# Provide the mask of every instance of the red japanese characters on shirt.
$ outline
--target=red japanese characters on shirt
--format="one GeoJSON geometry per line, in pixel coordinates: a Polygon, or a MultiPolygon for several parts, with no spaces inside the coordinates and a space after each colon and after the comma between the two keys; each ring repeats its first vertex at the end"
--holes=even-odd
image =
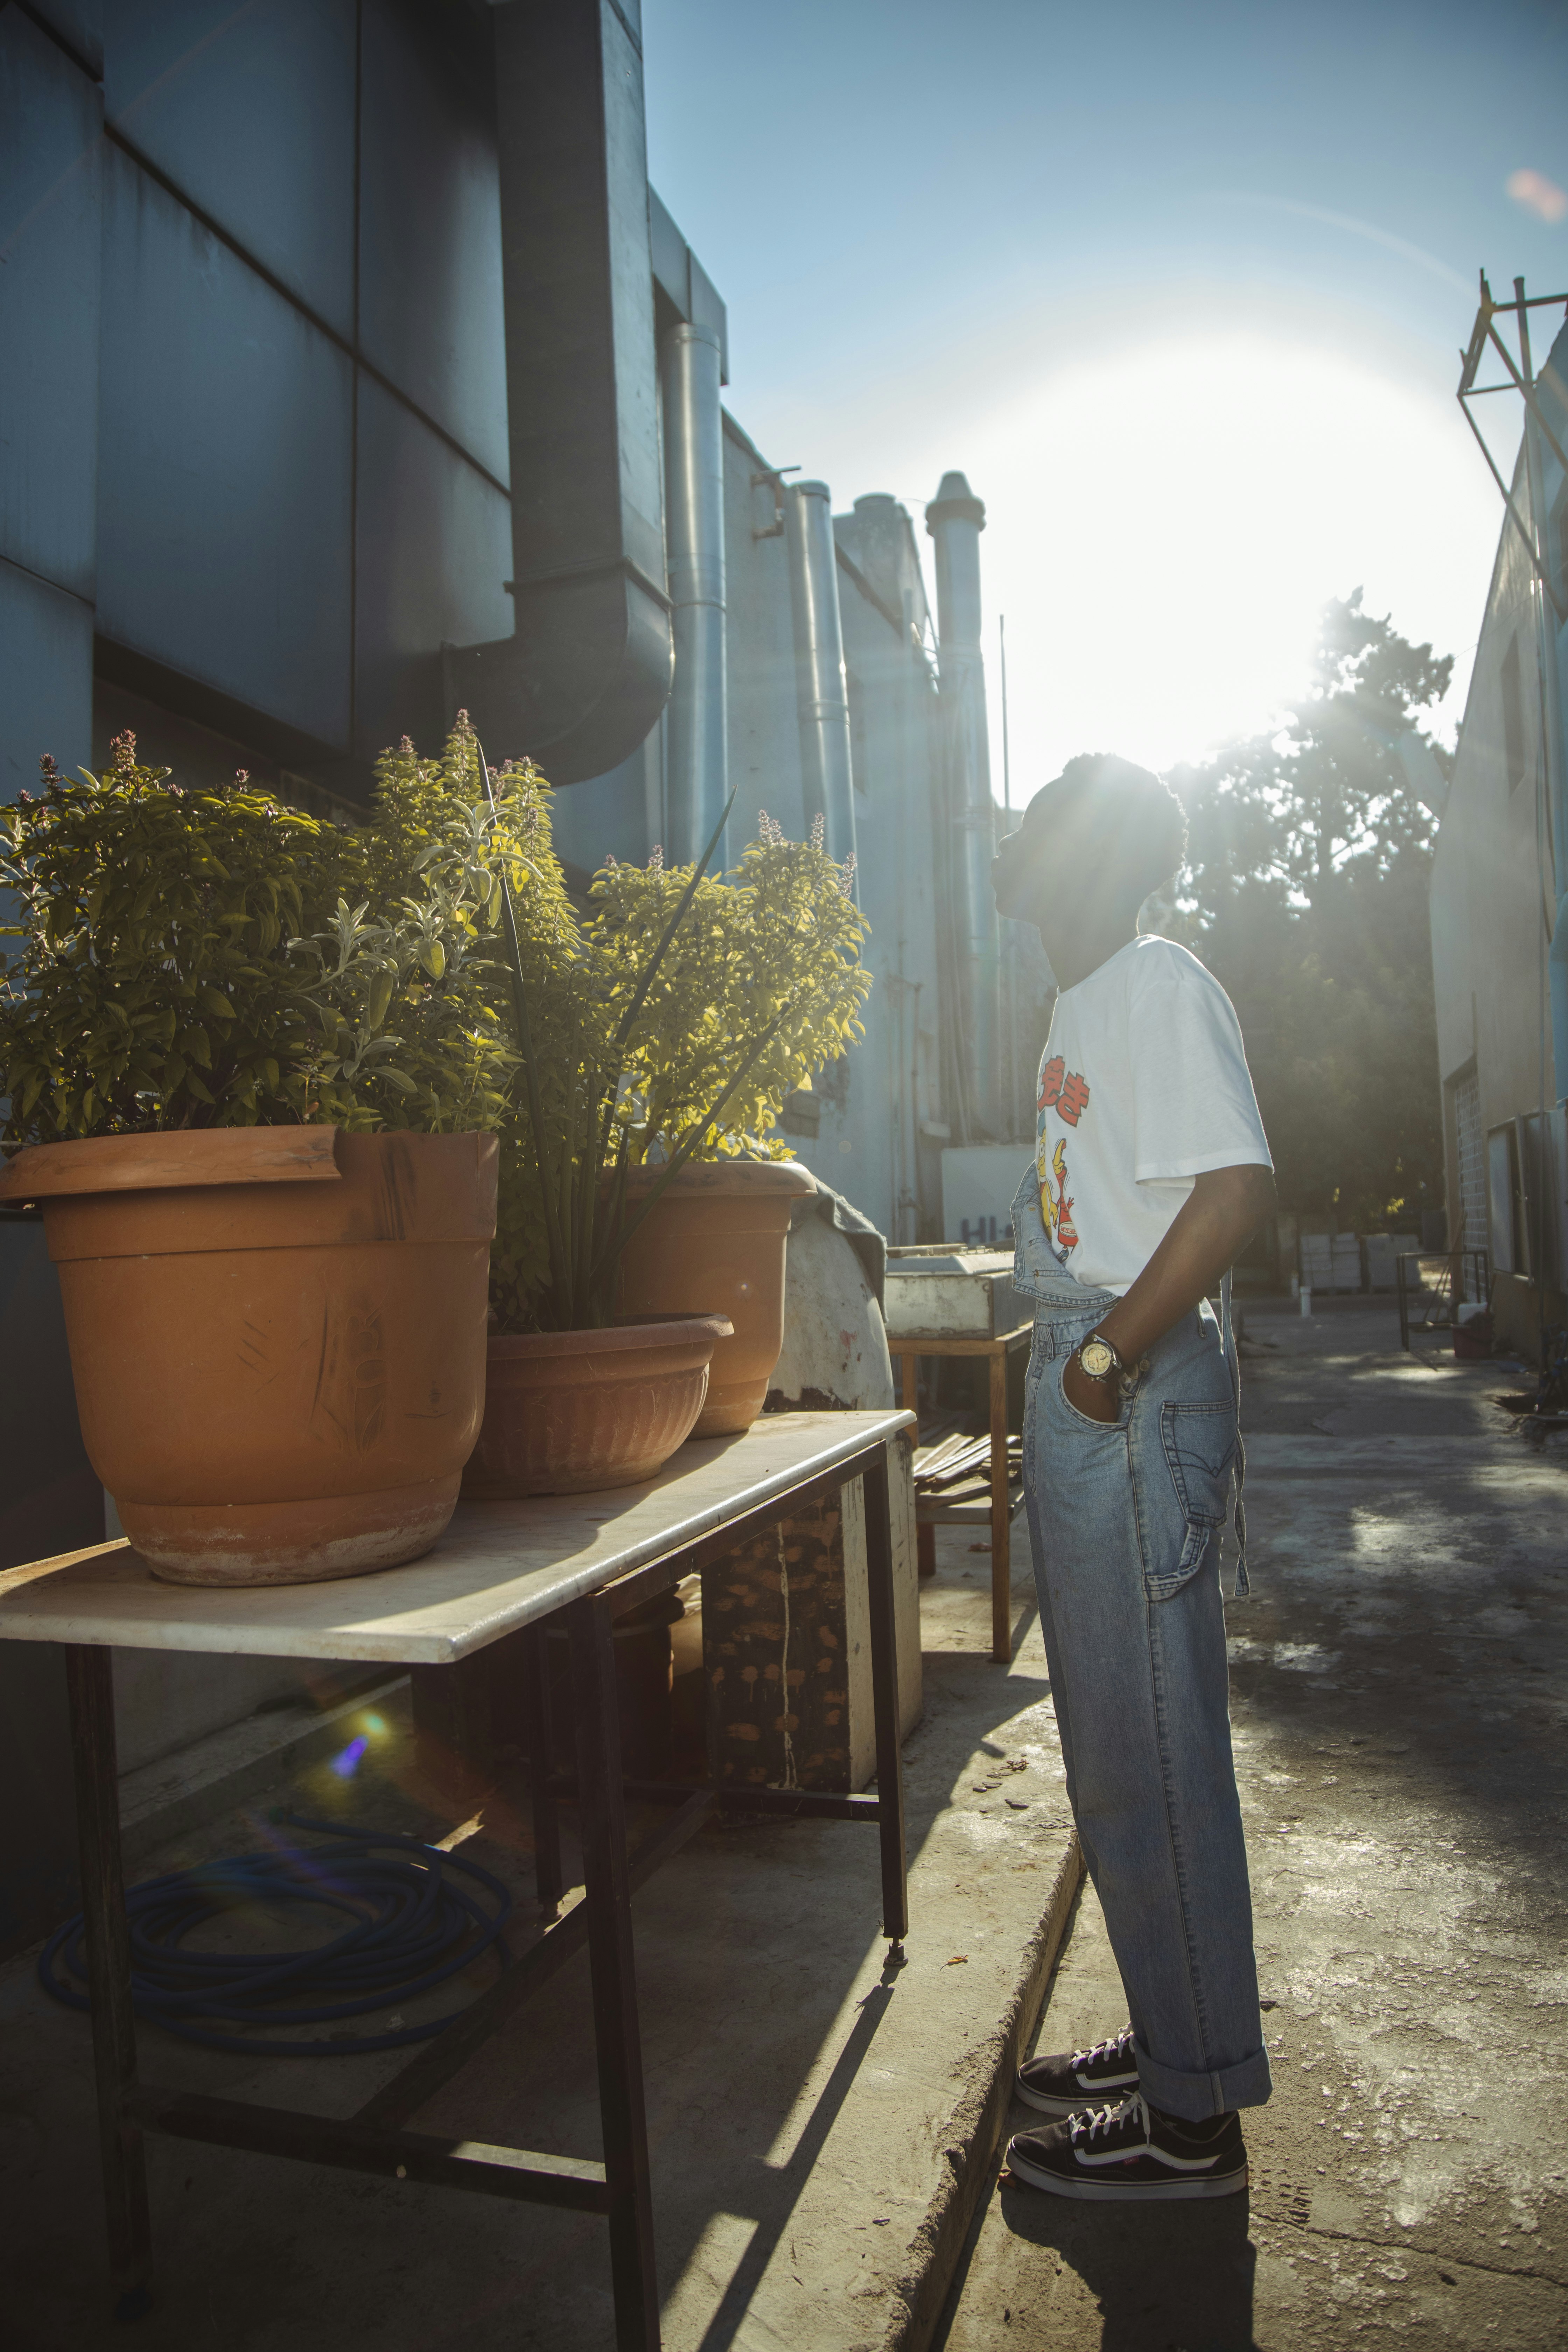
{"type": "Polygon", "coordinates": [[[1063,1123],[1076,1126],[1089,1101],[1090,1090],[1082,1074],[1066,1072],[1064,1057],[1057,1055],[1044,1065],[1041,1071],[1037,1100],[1037,1109],[1054,1107],[1063,1123]]]}

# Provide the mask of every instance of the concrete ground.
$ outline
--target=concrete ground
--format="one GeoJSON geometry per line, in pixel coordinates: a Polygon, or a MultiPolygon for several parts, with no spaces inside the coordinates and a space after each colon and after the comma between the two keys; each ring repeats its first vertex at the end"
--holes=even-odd
{"type": "MultiPolygon", "coordinates": [[[[1010,1672],[989,1661],[989,1560],[968,1528],[942,1533],[937,1580],[922,1589],[926,1716],[906,1748],[912,1925],[902,1969],[884,1967],[875,1835],[848,1823],[743,1825],[706,1831],[637,1897],[635,1927],[667,2352],[818,2347],[824,2352],[919,2352],[931,2340],[973,2205],[988,2185],[1012,2072],[1037,2008],[1079,1875],[1025,1563],[1017,1573],[1019,1653],[1010,1672]]],[[[26,1956],[0,1970],[0,2212],[5,2249],[0,2324],[4,2352],[79,2352],[132,2344],[142,2352],[418,2352],[461,2344],[464,2352],[605,2352],[614,2343],[605,2231],[598,2221],[164,2139],[148,2142],[158,2268],[153,2312],[130,2330],[110,2320],[86,2022],[42,1996],[26,1956]]],[[[247,1758],[245,1800],[215,1815],[182,1790],[178,1835],[158,1846],[142,1823],[136,1875],[258,1847],[279,1834],[272,1806],[459,1842],[518,1892],[520,1942],[533,1932],[526,1814],[505,1786],[474,1821],[444,1809],[412,1753],[405,1685],[342,1719],[333,1743],[370,1742],[347,1779],[318,1748],[289,1780],[247,1758]]],[[[411,2126],[580,2156],[600,2151],[585,1958],[571,1964],[411,2126]]],[[[289,2060],[211,2053],[148,2027],[140,2035],[146,2079],[340,2116],[355,2111],[398,2059],[289,2060]]],[[[409,2022],[453,2005],[446,1988],[405,2007],[409,2022]]]]}
{"type": "MultiPolygon", "coordinates": [[[[1253,1600],[1232,1606],[1233,1708],[1275,2093],[1247,2118],[1252,2188],[1231,2200],[1133,2210],[1066,2204],[1003,2180],[982,2208],[939,2339],[948,2352],[1340,2352],[1340,2347],[1545,2350],[1568,2342],[1568,1868],[1564,1867],[1568,1453],[1531,1453],[1489,1398],[1528,1383],[1495,1363],[1461,1364],[1429,1342],[1415,1359],[1399,1355],[1396,1318],[1377,1302],[1344,1300],[1308,1324],[1279,1310],[1248,1309],[1245,1392],[1253,1600]]],[[[1097,1905],[1086,1890],[1050,1992],[1037,2046],[1073,2047],[1121,2026],[1126,2010],[1097,1905]]]]}

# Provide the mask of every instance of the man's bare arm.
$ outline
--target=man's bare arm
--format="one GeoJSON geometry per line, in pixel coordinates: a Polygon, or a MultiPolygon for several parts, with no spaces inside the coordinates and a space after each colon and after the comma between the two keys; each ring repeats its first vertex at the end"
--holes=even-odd
{"type": "MultiPolygon", "coordinates": [[[[1275,1187],[1271,1171],[1258,1165],[1237,1165],[1202,1173],[1194,1179],[1193,1191],[1142,1273],[1096,1326],[1127,1365],[1136,1362],[1210,1291],[1274,1205],[1275,1187]]],[[[1116,1395],[1112,1385],[1089,1377],[1075,1360],[1067,1368],[1063,1390],[1072,1403],[1090,1418],[1109,1422],[1116,1417],[1116,1395]]]]}

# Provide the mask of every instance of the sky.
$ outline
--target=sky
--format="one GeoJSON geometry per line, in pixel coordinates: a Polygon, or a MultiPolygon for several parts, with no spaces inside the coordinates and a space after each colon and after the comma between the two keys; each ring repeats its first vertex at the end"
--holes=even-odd
{"type": "MultiPolygon", "coordinates": [[[[963,469],[988,509],[982,548],[994,790],[1004,793],[997,620],[1005,614],[1011,797],[1016,806],[1080,750],[1112,750],[1163,770],[1273,721],[1307,681],[1317,611],[1356,587],[1406,635],[1457,658],[1436,732],[1452,740],[1483,610],[1503,509],[1454,396],[1481,267],[1505,299],[1517,274],[1533,295],[1568,293],[1568,7],[1560,0],[643,0],[649,175],[730,308],[730,409],[773,462],[828,481],[839,512],[863,493],[890,491],[909,505],[929,560],[921,510],[948,468],[963,469]]],[[[1512,398],[1482,404],[1506,475],[1519,431],[1512,398]]],[[[1538,348],[1562,321],[1536,312],[1538,348]]]]}

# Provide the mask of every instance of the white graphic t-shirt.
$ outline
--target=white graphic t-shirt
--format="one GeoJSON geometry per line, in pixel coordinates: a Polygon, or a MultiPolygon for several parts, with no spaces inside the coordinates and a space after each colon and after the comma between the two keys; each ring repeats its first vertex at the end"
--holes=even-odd
{"type": "Polygon", "coordinates": [[[1124,1294],[1155,1251],[1201,1173],[1236,1164],[1272,1165],[1233,1006],[1220,983],[1186,949],[1160,936],[1135,938],[1082,982],[1058,994],[1039,1075],[1037,1162],[1047,1240],[1063,1271],[1086,1286],[1124,1294]]]}

